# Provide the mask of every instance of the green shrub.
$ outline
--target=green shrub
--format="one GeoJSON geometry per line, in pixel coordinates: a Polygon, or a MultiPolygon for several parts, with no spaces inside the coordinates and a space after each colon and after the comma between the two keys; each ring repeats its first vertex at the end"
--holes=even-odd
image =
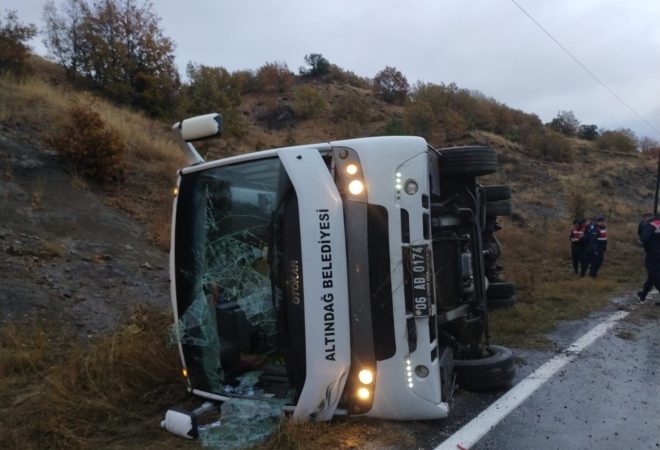
{"type": "Polygon", "coordinates": [[[319,93],[311,86],[301,86],[295,90],[294,96],[293,107],[296,114],[299,118],[303,119],[312,117],[320,113],[325,107],[325,102],[319,93]]]}
{"type": "Polygon", "coordinates": [[[353,121],[344,119],[338,121],[337,126],[337,131],[340,139],[344,139],[360,137],[364,134],[359,124],[353,121]]]}
{"type": "Polygon", "coordinates": [[[628,129],[619,129],[613,131],[611,130],[605,131],[596,139],[596,143],[599,148],[604,149],[622,152],[634,153],[637,149],[637,139],[634,133],[628,129]]]}
{"type": "Polygon", "coordinates": [[[247,126],[238,109],[241,103],[241,92],[249,86],[253,88],[254,81],[249,72],[231,74],[222,67],[214,67],[197,64],[189,63],[186,71],[191,82],[182,89],[179,116],[184,117],[205,114],[216,111],[222,113],[224,122],[224,136],[240,139],[247,134],[247,126]]]}
{"type": "Polygon", "coordinates": [[[574,137],[579,129],[580,122],[574,115],[573,111],[559,111],[558,115],[553,119],[550,123],[546,124],[549,128],[564,135],[568,137],[574,137]]]}
{"type": "Polygon", "coordinates": [[[414,101],[406,105],[406,114],[405,118],[406,126],[411,130],[413,134],[428,138],[433,133],[437,127],[437,121],[435,117],[433,109],[430,103],[424,100],[414,101]]]}
{"type": "Polygon", "coordinates": [[[451,142],[457,139],[464,137],[468,131],[469,126],[463,115],[456,111],[450,110],[441,116],[441,123],[443,130],[444,128],[446,142],[451,142]]]}
{"type": "Polygon", "coordinates": [[[388,136],[404,135],[408,134],[404,125],[402,121],[398,118],[393,116],[389,120],[385,125],[382,134],[388,136]]]}
{"type": "Polygon", "coordinates": [[[523,143],[532,149],[536,156],[550,161],[561,162],[572,162],[574,159],[574,153],[569,139],[562,134],[548,129],[546,132],[535,133],[530,135],[523,143]]]}
{"type": "Polygon", "coordinates": [[[126,147],[117,132],[105,124],[98,112],[94,110],[90,104],[73,104],[68,108],[64,121],[46,141],[70,163],[75,173],[103,183],[122,180],[124,173],[122,162],[126,147]]]}
{"type": "Polygon", "coordinates": [[[286,63],[273,62],[264,64],[257,72],[258,83],[261,89],[265,92],[275,92],[280,93],[287,92],[292,86],[294,82],[294,75],[288,68],[286,63]]]}
{"type": "Polygon", "coordinates": [[[581,177],[577,176],[568,181],[565,186],[566,206],[570,218],[585,218],[591,212],[590,208],[593,208],[597,200],[596,195],[593,194],[599,191],[593,187],[591,180],[586,180],[581,177]]]}
{"type": "Polygon", "coordinates": [[[259,87],[258,79],[254,71],[250,70],[239,70],[231,73],[231,76],[234,80],[232,84],[237,86],[239,90],[240,94],[245,94],[254,92],[258,91],[259,87]]]}
{"type": "Polygon", "coordinates": [[[363,89],[371,89],[372,83],[369,78],[360,76],[351,71],[346,70],[339,67],[334,64],[330,64],[329,72],[323,76],[322,80],[325,81],[340,83],[363,89]]]}
{"type": "Polygon", "coordinates": [[[330,64],[328,60],[320,54],[313,53],[305,55],[304,59],[309,68],[304,67],[300,67],[299,71],[300,75],[312,78],[318,78],[323,76],[329,73],[330,69],[330,64]]]}
{"type": "Polygon", "coordinates": [[[368,117],[369,107],[363,96],[351,89],[347,92],[338,98],[333,109],[333,115],[337,122],[344,121],[348,121],[360,125],[366,122],[368,117]]]}

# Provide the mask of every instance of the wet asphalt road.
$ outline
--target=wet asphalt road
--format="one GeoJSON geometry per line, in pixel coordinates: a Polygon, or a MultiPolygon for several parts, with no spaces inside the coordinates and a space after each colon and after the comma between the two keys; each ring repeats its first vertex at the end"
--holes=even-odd
{"type": "MultiPolygon", "coordinates": [[[[487,433],[473,448],[481,450],[490,449],[617,449],[660,449],[660,307],[652,304],[660,299],[656,293],[650,304],[638,305],[633,303],[630,296],[618,300],[607,310],[595,314],[585,321],[564,322],[552,337],[558,349],[564,349],[617,309],[629,310],[630,314],[580,354],[578,358],[567,365],[487,433]]],[[[411,431],[417,435],[419,448],[432,449],[491,404],[504,393],[471,393],[459,390],[452,404],[452,411],[448,420],[414,424],[411,431]]],[[[553,356],[554,352],[540,352],[517,350],[519,363],[515,384],[553,356]]]]}

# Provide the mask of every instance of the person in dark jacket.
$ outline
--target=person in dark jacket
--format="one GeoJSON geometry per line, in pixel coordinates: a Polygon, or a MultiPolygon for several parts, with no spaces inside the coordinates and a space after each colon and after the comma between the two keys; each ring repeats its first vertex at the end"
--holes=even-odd
{"type": "Polygon", "coordinates": [[[585,241],[584,237],[585,231],[585,221],[582,219],[575,219],[573,222],[573,226],[570,234],[571,250],[572,264],[576,276],[583,265],[584,267],[585,261],[584,255],[585,251],[585,241]]]}
{"type": "Polygon", "coordinates": [[[586,228],[585,233],[585,255],[586,263],[581,272],[581,276],[585,275],[588,267],[590,277],[596,278],[599,270],[602,265],[607,246],[608,239],[607,234],[607,229],[604,216],[596,216],[586,228]]]}
{"type": "MultiPolygon", "coordinates": [[[[646,256],[645,257],[645,267],[647,270],[647,278],[644,283],[641,290],[637,292],[637,294],[641,302],[645,301],[646,297],[653,287],[653,285],[647,265],[646,256]]],[[[642,233],[646,225],[651,221],[654,216],[652,213],[645,213],[642,217],[642,219],[639,223],[637,232],[640,246],[644,247],[641,240],[642,233]]]]}
{"type": "MultiPolygon", "coordinates": [[[[640,239],[644,247],[646,255],[645,264],[651,285],[660,290],[660,217],[655,217],[643,227],[640,239]]],[[[648,293],[650,290],[645,283],[643,290],[638,293],[640,301],[644,302],[648,293]]],[[[660,306],[660,301],[654,304],[660,306]]]]}
{"type": "Polygon", "coordinates": [[[641,220],[640,223],[639,221],[637,233],[640,240],[640,245],[641,243],[641,238],[642,232],[645,226],[645,225],[649,223],[649,221],[653,219],[654,215],[653,213],[644,213],[641,220]]]}

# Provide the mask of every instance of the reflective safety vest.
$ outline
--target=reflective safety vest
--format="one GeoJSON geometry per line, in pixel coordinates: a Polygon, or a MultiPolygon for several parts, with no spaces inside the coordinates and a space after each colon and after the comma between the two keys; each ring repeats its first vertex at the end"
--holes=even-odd
{"type": "Polygon", "coordinates": [[[570,239],[572,244],[578,244],[583,243],[583,240],[585,231],[585,227],[584,226],[580,226],[578,227],[574,227],[571,231],[570,239]]]}
{"type": "Polygon", "coordinates": [[[660,219],[654,219],[650,221],[647,224],[653,227],[653,234],[659,234],[660,232],[660,219]]]}

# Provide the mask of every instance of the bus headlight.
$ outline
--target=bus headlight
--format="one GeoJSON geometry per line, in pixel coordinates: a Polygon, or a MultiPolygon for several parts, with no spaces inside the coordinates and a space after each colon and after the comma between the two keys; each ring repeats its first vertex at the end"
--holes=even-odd
{"type": "Polygon", "coordinates": [[[363,369],[359,372],[358,377],[359,381],[363,384],[368,385],[372,383],[373,383],[374,378],[373,373],[371,370],[367,369],[363,369]]]}
{"type": "Polygon", "coordinates": [[[349,192],[353,195],[360,195],[364,190],[364,184],[359,180],[354,180],[349,183],[348,188],[349,192]]]}
{"type": "Polygon", "coordinates": [[[369,400],[370,396],[370,390],[364,387],[362,387],[357,390],[357,397],[361,400],[369,400]]]}
{"type": "Polygon", "coordinates": [[[346,386],[348,398],[348,410],[354,414],[362,414],[370,410],[374,401],[376,378],[376,365],[374,360],[372,364],[363,362],[352,369],[346,386]]]}
{"type": "Polygon", "coordinates": [[[348,164],[345,168],[346,173],[349,175],[355,175],[358,171],[358,166],[355,164],[348,164]]]}
{"type": "Polygon", "coordinates": [[[367,188],[362,167],[358,156],[355,150],[343,147],[338,147],[333,149],[333,160],[331,166],[334,165],[336,171],[334,172],[335,182],[342,196],[348,196],[350,201],[359,202],[366,202],[367,188]]]}

